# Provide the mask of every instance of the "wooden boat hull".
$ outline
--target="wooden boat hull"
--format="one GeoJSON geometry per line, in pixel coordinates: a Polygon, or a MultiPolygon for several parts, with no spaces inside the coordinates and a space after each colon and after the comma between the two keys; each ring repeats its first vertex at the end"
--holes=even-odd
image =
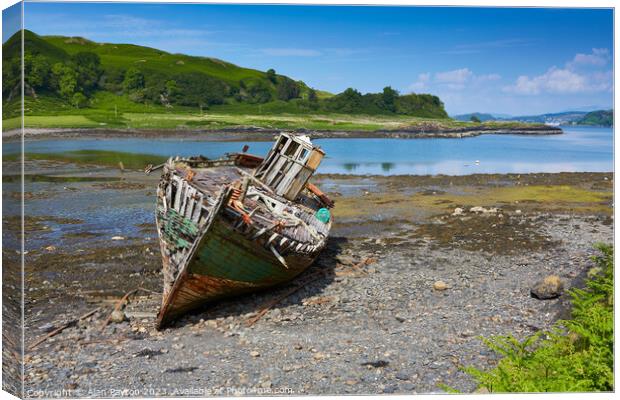
{"type": "Polygon", "coordinates": [[[258,243],[241,234],[222,216],[215,220],[209,233],[189,262],[185,274],[179,277],[175,283],[176,287],[170,293],[170,299],[167,299],[167,306],[161,310],[158,319],[158,326],[162,327],[178,317],[207,303],[226,298],[271,287],[293,279],[311,265],[318,254],[301,255],[295,252],[285,257],[287,268],[270,252],[258,243]]]}
{"type": "Polygon", "coordinates": [[[267,288],[289,281],[309,267],[325,246],[332,222],[329,212],[325,207],[333,208],[333,202],[308,181],[324,154],[320,149],[312,145],[306,136],[298,137],[282,133],[265,159],[243,153],[230,154],[221,159],[209,160],[201,156],[186,159],[172,158],[160,166],[164,170],[157,192],[157,226],[161,247],[164,281],[162,306],[158,314],[157,327],[161,328],[186,312],[217,300],[267,288]]]}

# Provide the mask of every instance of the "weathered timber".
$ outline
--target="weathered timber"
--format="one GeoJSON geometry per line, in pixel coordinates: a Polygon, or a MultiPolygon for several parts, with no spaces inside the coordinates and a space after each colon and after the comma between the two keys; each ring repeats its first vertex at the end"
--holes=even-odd
{"type": "Polygon", "coordinates": [[[332,221],[317,218],[319,209],[333,207],[333,202],[308,181],[318,166],[324,153],[306,138],[282,133],[265,158],[242,153],[229,154],[220,160],[209,160],[203,157],[169,159],[162,167],[162,176],[157,192],[157,227],[162,255],[164,282],[162,305],[157,318],[157,328],[163,327],[185,313],[213,301],[273,286],[291,280],[311,265],[326,244],[332,221]]]}

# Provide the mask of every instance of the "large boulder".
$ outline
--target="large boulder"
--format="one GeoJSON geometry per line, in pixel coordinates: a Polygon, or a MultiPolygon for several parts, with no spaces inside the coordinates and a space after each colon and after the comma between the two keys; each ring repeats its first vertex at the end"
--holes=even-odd
{"type": "Polygon", "coordinates": [[[559,276],[555,275],[549,275],[542,280],[538,282],[531,288],[530,292],[532,297],[542,300],[558,298],[562,294],[564,287],[563,283],[559,276]]]}

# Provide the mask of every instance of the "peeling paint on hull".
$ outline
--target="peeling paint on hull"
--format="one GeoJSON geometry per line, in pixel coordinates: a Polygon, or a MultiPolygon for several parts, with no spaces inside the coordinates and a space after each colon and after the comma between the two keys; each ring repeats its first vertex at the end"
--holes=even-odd
{"type": "Polygon", "coordinates": [[[311,256],[300,256],[294,253],[284,257],[289,268],[285,268],[273,255],[255,242],[241,236],[223,219],[216,221],[209,237],[190,262],[185,276],[180,277],[179,288],[172,293],[165,315],[160,315],[158,325],[162,327],[183,314],[212,302],[271,287],[289,281],[309,267],[318,254],[311,256]]]}
{"type": "MultiPolygon", "coordinates": [[[[324,220],[317,218],[317,212],[325,207],[332,207],[334,203],[307,180],[321,159],[313,156],[323,154],[306,140],[283,135],[278,143],[299,144],[296,155],[313,167],[298,167],[299,161],[292,161],[291,154],[262,158],[245,154],[234,154],[220,160],[210,160],[200,157],[185,159],[170,159],[162,165],[163,173],[157,192],[156,218],[162,253],[164,284],[162,305],[157,318],[157,329],[162,328],[185,313],[221,299],[267,288],[289,281],[309,267],[325,247],[332,222],[330,218],[324,220]],[[263,167],[282,193],[281,195],[254,175],[263,167]],[[269,159],[275,159],[273,168],[267,168],[269,159]],[[277,175],[281,164],[286,172],[277,175]]],[[[284,153],[288,148],[284,146],[280,149],[284,153]]]]}

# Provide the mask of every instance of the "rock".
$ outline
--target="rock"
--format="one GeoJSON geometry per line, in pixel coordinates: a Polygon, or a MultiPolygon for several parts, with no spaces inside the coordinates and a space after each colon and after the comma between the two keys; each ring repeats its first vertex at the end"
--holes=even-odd
{"type": "Polygon", "coordinates": [[[399,388],[395,385],[388,385],[383,389],[383,393],[390,394],[396,392],[396,390],[399,388]]]}
{"type": "Polygon", "coordinates": [[[400,371],[396,373],[395,378],[401,380],[407,380],[411,377],[410,376],[407,372],[403,371],[400,371]]]}
{"type": "Polygon", "coordinates": [[[165,353],[161,350],[153,350],[149,348],[145,348],[140,351],[136,353],[133,354],[133,357],[143,357],[150,358],[165,353]]]}
{"type": "Polygon", "coordinates": [[[519,209],[517,209],[516,211],[515,209],[515,214],[520,214],[523,212],[519,209]]]}
{"type": "Polygon", "coordinates": [[[488,394],[490,393],[488,389],[485,387],[482,386],[478,388],[472,393],[481,394],[488,394]]]}
{"type": "Polygon", "coordinates": [[[272,387],[272,382],[268,380],[266,381],[261,383],[261,388],[267,389],[272,387]]]}
{"type": "Polygon", "coordinates": [[[127,320],[127,317],[125,313],[121,310],[114,310],[111,315],[110,318],[110,322],[115,323],[121,323],[127,320]]]}
{"type": "Polygon", "coordinates": [[[250,356],[255,357],[259,357],[260,355],[261,354],[257,351],[251,351],[250,354],[250,356]]]}
{"type": "Polygon", "coordinates": [[[411,383],[407,383],[403,385],[402,388],[407,391],[411,391],[415,390],[416,386],[415,384],[411,383]]]}
{"type": "Polygon", "coordinates": [[[491,208],[487,209],[483,207],[479,206],[476,206],[469,209],[469,212],[474,213],[482,213],[486,214],[493,213],[493,214],[498,212],[499,210],[496,208],[491,208]]]}
{"type": "Polygon", "coordinates": [[[464,210],[461,208],[457,207],[457,209],[456,207],[451,215],[454,216],[458,216],[463,214],[464,210]]]}
{"type": "Polygon", "coordinates": [[[443,281],[439,280],[441,281],[437,281],[433,284],[433,288],[438,291],[443,291],[447,289],[448,289],[448,285],[443,281]]]}
{"type": "Polygon", "coordinates": [[[46,333],[53,331],[56,327],[55,325],[50,323],[46,323],[38,328],[40,330],[46,333]]]}
{"type": "Polygon", "coordinates": [[[48,251],[55,251],[56,249],[56,247],[52,245],[45,247],[45,250],[48,251]]]}
{"type": "Polygon", "coordinates": [[[191,373],[199,368],[194,366],[190,366],[188,367],[184,367],[170,368],[165,370],[164,373],[191,373]]]}
{"type": "Polygon", "coordinates": [[[351,265],[355,264],[355,258],[351,255],[342,254],[338,254],[336,257],[336,259],[340,264],[347,265],[351,265]]]}
{"type": "Polygon", "coordinates": [[[304,347],[300,344],[296,344],[294,347],[295,350],[302,350],[303,348],[304,347]]]}
{"type": "Polygon", "coordinates": [[[563,288],[563,283],[559,276],[555,275],[549,275],[542,280],[538,282],[532,287],[530,292],[532,296],[540,300],[551,299],[557,298],[562,294],[563,288]]]}
{"type": "Polygon", "coordinates": [[[361,363],[362,366],[364,366],[376,368],[382,368],[387,366],[388,364],[389,366],[389,362],[385,360],[375,360],[377,361],[372,361],[361,363]]]}
{"type": "Polygon", "coordinates": [[[126,239],[122,236],[114,236],[110,239],[113,240],[124,240],[126,239]]]}

